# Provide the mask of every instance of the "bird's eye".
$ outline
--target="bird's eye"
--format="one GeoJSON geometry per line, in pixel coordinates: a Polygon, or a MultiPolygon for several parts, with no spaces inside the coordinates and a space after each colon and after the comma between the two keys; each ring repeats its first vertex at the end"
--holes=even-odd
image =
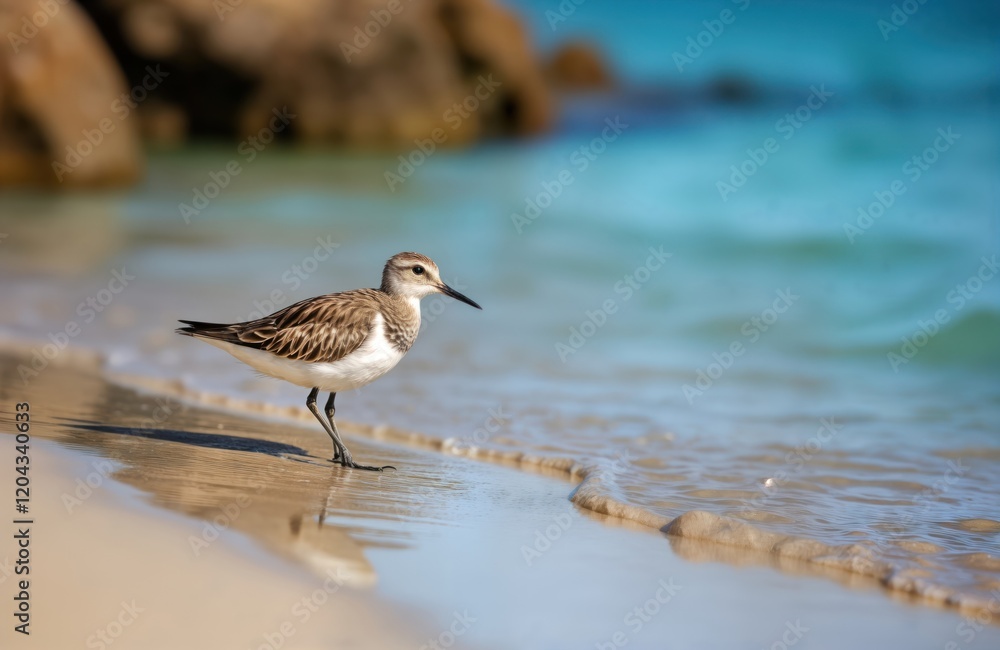
{"type": "Polygon", "coordinates": [[[425,270],[423,266],[417,265],[412,268],[413,273],[417,275],[421,275],[423,274],[425,270]]]}

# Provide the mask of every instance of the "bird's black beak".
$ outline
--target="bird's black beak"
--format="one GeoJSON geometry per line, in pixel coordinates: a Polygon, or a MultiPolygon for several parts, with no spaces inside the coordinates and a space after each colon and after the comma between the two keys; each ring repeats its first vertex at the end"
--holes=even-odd
{"type": "Polygon", "coordinates": [[[443,283],[438,286],[439,291],[444,294],[478,309],[482,310],[482,307],[474,301],[443,283]]]}

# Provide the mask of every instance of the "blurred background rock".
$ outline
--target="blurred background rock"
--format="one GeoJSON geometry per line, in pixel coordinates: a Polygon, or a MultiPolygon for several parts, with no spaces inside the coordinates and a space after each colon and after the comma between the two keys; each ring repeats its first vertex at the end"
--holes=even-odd
{"type": "Polygon", "coordinates": [[[518,16],[491,0],[296,0],[80,0],[0,0],[0,28],[8,41],[0,56],[0,185],[63,183],[80,186],[132,183],[142,174],[141,140],[171,147],[197,137],[242,139],[267,129],[275,110],[286,110],[297,117],[278,137],[306,143],[387,150],[408,148],[448,121],[448,146],[462,145],[490,136],[526,136],[546,130],[553,118],[551,85],[574,89],[607,86],[611,77],[594,51],[578,45],[561,52],[547,69],[535,54],[518,16]],[[459,108],[486,79],[495,86],[471,112],[459,108]]]}

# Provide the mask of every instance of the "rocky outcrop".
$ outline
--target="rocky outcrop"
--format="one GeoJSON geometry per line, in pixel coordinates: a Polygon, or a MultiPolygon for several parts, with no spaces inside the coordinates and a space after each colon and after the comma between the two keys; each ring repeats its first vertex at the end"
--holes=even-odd
{"type": "Polygon", "coordinates": [[[172,77],[156,94],[156,102],[177,113],[170,123],[183,125],[191,135],[253,136],[272,123],[275,109],[295,115],[281,137],[359,147],[408,148],[441,127],[452,144],[466,143],[486,135],[516,135],[540,132],[550,123],[551,107],[543,75],[518,18],[491,0],[212,0],[93,0],[84,3],[98,22],[133,83],[148,65],[161,65],[172,77]]]}
{"type": "Polygon", "coordinates": [[[124,77],[100,35],[86,15],[74,3],[55,1],[44,3],[26,0],[0,0],[0,31],[6,41],[0,49],[0,186],[50,183],[89,186],[127,183],[137,179],[141,171],[141,159],[135,125],[122,110],[127,93],[124,77]]]}
{"type": "Polygon", "coordinates": [[[580,42],[571,42],[563,45],[552,55],[547,67],[547,75],[552,85],[561,90],[573,92],[606,90],[615,85],[612,76],[599,52],[591,44],[580,42]]]}
{"type": "Polygon", "coordinates": [[[48,181],[80,185],[130,182],[141,172],[138,137],[173,145],[194,137],[279,138],[357,148],[408,149],[431,137],[439,147],[461,145],[489,136],[527,135],[545,130],[551,121],[552,106],[545,78],[519,19],[491,0],[79,0],[0,0],[0,30],[14,40],[0,52],[0,184],[48,181]]]}

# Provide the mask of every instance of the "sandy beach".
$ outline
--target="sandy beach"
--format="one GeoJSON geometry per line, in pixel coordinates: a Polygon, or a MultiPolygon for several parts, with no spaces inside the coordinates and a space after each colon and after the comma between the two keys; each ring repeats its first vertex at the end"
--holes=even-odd
{"type": "MultiPolygon", "coordinates": [[[[4,624],[4,647],[226,648],[437,647],[786,647],[821,648],[886,645],[905,647],[991,647],[1000,637],[1000,629],[901,598],[888,598],[876,581],[713,543],[667,537],[629,522],[583,512],[567,499],[574,485],[566,479],[358,437],[346,429],[357,452],[373,462],[399,466],[397,473],[346,472],[325,462],[325,439],[290,419],[248,418],[113,384],[79,362],[51,367],[26,385],[16,379],[17,357],[2,360],[2,467],[14,466],[13,403],[31,404],[31,636],[23,637],[4,624]],[[722,611],[734,623],[723,628],[704,624],[722,611]]],[[[0,556],[12,557],[14,529],[8,523],[0,556]]],[[[5,595],[17,591],[7,560],[2,582],[5,595]]]]}
{"type": "Polygon", "coordinates": [[[0,73],[0,649],[163,648],[262,650],[365,648],[548,650],[881,648],[1000,649],[1000,121],[1000,10],[980,0],[799,2],[402,0],[2,0],[0,73]]]}

